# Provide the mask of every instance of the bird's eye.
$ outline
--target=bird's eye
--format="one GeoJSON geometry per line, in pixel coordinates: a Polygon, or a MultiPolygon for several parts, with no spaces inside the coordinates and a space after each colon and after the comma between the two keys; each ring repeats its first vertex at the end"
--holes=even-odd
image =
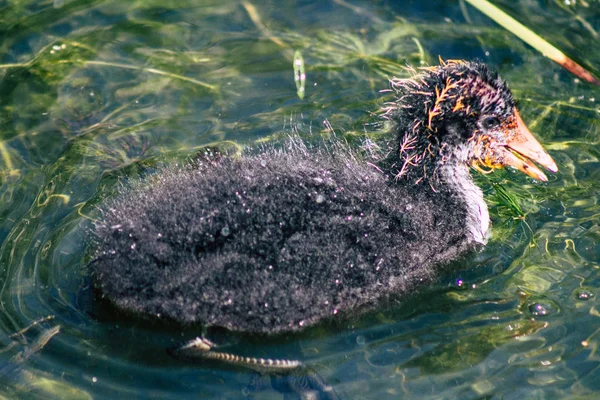
{"type": "Polygon", "coordinates": [[[500,125],[500,121],[497,117],[493,116],[492,116],[484,118],[481,124],[483,128],[487,130],[489,130],[495,128],[500,125]]]}

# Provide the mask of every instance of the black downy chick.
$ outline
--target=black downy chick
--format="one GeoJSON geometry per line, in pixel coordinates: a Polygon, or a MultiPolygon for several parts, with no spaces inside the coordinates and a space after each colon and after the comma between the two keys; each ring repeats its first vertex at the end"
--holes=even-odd
{"type": "Polygon", "coordinates": [[[207,155],[192,166],[166,169],[134,185],[132,189],[105,204],[100,221],[94,226],[94,261],[90,264],[95,285],[102,295],[124,311],[149,317],[205,326],[218,326],[234,331],[273,334],[300,330],[327,318],[372,308],[391,298],[411,292],[419,284],[436,276],[443,266],[486,240],[489,219],[482,193],[470,177],[469,168],[512,166],[539,180],[547,180],[534,161],[554,172],[558,167],[523,124],[506,83],[481,63],[455,61],[424,69],[412,79],[391,81],[396,97],[384,116],[394,124],[395,147],[381,163],[368,162],[341,145],[311,150],[295,139],[282,148],[236,158],[207,155]]]}

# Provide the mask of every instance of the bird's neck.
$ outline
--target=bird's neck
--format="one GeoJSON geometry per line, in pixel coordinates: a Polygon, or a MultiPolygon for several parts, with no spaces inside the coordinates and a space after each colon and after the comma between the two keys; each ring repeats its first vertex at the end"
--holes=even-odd
{"type": "Polygon", "coordinates": [[[465,208],[466,214],[465,226],[468,232],[469,239],[477,243],[485,244],[487,240],[487,234],[489,226],[489,216],[488,209],[483,197],[483,193],[471,178],[469,167],[464,164],[445,163],[437,167],[435,180],[429,182],[433,190],[436,190],[436,185],[442,185],[445,187],[439,189],[450,192],[460,205],[465,208]]]}
{"type": "MultiPolygon", "coordinates": [[[[447,154],[426,151],[419,148],[415,148],[409,152],[400,151],[390,152],[387,157],[379,162],[381,169],[390,174],[390,179],[394,181],[401,181],[410,186],[418,185],[426,187],[436,192],[448,193],[456,207],[460,207],[456,212],[465,212],[465,225],[469,242],[484,244],[487,242],[487,234],[489,226],[489,213],[481,190],[472,179],[469,166],[459,160],[467,157],[457,157],[452,151],[447,154]]],[[[454,152],[467,151],[467,149],[454,148],[454,152]]]]}

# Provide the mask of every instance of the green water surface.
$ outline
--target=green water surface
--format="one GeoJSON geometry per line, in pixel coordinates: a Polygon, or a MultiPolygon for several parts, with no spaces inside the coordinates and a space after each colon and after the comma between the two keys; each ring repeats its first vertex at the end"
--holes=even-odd
{"type": "MultiPolygon", "coordinates": [[[[343,137],[353,146],[386,134],[375,112],[384,104],[389,78],[407,76],[406,66],[432,65],[443,59],[480,59],[499,70],[515,93],[524,120],[556,160],[560,171],[543,184],[511,170],[478,177],[489,205],[493,228],[490,244],[436,284],[394,306],[355,320],[333,321],[300,334],[269,339],[223,336],[235,351],[256,356],[298,358],[313,368],[344,399],[600,399],[600,274],[600,204],[600,89],[576,78],[461,1],[226,1],[48,1],[4,0],[0,4],[0,398],[88,399],[139,398],[283,398],[266,381],[255,394],[247,390],[254,373],[213,363],[173,360],[164,349],[200,333],[196,330],[121,318],[102,311],[89,294],[85,230],[97,215],[97,206],[132,180],[153,172],[165,164],[183,163],[207,145],[231,149],[276,140],[292,133],[307,137],[343,137]],[[306,79],[303,99],[297,93],[293,63],[297,50],[304,60],[306,79]]],[[[494,3],[555,45],[600,77],[600,3],[596,0],[498,0],[494,3]]]]}

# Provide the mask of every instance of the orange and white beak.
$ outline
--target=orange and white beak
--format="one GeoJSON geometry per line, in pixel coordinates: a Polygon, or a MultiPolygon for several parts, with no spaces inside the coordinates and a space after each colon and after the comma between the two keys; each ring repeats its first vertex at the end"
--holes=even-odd
{"type": "Polygon", "coordinates": [[[532,162],[539,164],[552,172],[557,172],[558,170],[556,163],[548,153],[544,149],[528,129],[517,111],[515,111],[516,122],[516,126],[509,135],[509,139],[506,144],[507,148],[513,152],[507,151],[507,156],[504,161],[504,165],[511,166],[523,172],[533,178],[546,182],[548,177],[532,162]]]}
{"type": "Polygon", "coordinates": [[[494,168],[500,168],[504,166],[511,166],[521,171],[531,177],[538,180],[546,182],[548,180],[546,176],[534,163],[534,162],[544,167],[552,172],[556,172],[558,169],[556,164],[550,155],[544,150],[542,146],[535,138],[528,129],[517,111],[515,111],[514,119],[506,126],[502,127],[506,134],[507,139],[506,143],[488,147],[484,150],[486,153],[484,157],[480,157],[479,162],[486,166],[494,168]]]}

